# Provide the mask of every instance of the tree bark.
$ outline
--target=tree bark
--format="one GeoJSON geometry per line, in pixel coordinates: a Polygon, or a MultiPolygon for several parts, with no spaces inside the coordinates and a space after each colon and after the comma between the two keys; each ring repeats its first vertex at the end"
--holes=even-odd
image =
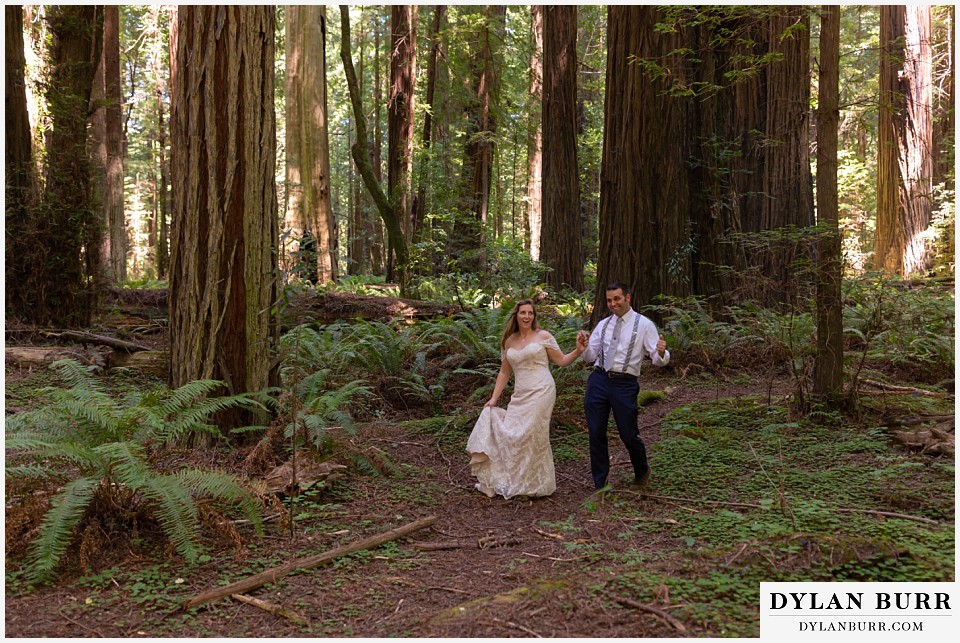
{"type": "Polygon", "coordinates": [[[360,98],[360,93],[350,51],[350,37],[349,8],[341,4],[341,55],[347,80],[357,131],[357,140],[351,150],[354,161],[368,190],[373,198],[382,219],[387,229],[390,240],[397,258],[401,294],[405,294],[406,286],[406,266],[408,262],[407,248],[399,220],[380,184],[375,175],[370,159],[366,120],[360,98]]]}
{"type": "Polygon", "coordinates": [[[36,268],[41,275],[42,294],[33,319],[42,323],[53,323],[60,326],[85,326],[91,323],[102,284],[100,253],[103,225],[99,210],[95,207],[87,142],[87,125],[90,101],[97,65],[101,54],[103,12],[100,6],[52,5],[47,14],[51,36],[49,52],[51,73],[46,96],[49,108],[51,126],[47,147],[46,184],[42,204],[40,238],[44,239],[47,251],[36,268]]]}
{"type": "Polygon", "coordinates": [[[842,280],[842,252],[839,222],[837,182],[838,162],[840,27],[840,7],[825,5],[821,9],[820,50],[820,69],[817,120],[817,173],[816,194],[819,231],[817,267],[817,350],[814,368],[813,394],[826,398],[829,403],[837,405],[842,389],[843,361],[843,339],[841,286],[842,280]]]}
{"type": "Polygon", "coordinates": [[[526,215],[524,219],[526,226],[525,245],[528,249],[532,260],[539,261],[541,249],[542,205],[543,135],[542,120],[544,36],[543,29],[543,6],[531,5],[531,50],[528,98],[531,106],[528,115],[526,215]]]}
{"type": "MultiPolygon", "coordinates": [[[[171,120],[174,203],[170,289],[171,385],[174,389],[199,378],[223,379],[230,394],[260,390],[278,383],[277,368],[271,368],[278,339],[277,320],[272,308],[277,299],[277,201],[274,174],[276,145],[274,99],[274,8],[249,6],[182,6],[178,8],[174,83],[171,120]]],[[[252,423],[245,412],[231,412],[218,419],[228,428],[252,423]]]]}
{"type": "Polygon", "coordinates": [[[122,101],[120,63],[119,7],[115,5],[104,5],[103,54],[101,58],[103,103],[100,109],[103,120],[103,147],[104,179],[102,196],[105,225],[103,264],[107,281],[118,282],[126,279],[126,257],[128,244],[124,211],[124,179],[122,137],[123,123],[121,105],[122,101]]]}
{"type": "Polygon", "coordinates": [[[413,144],[415,118],[414,108],[416,65],[416,27],[418,11],[416,5],[392,5],[391,20],[390,95],[388,102],[388,192],[402,227],[405,239],[409,242],[413,240],[412,193],[413,144]]]}
{"type": "Polygon", "coordinates": [[[579,293],[583,288],[583,262],[581,212],[577,155],[577,8],[571,5],[545,7],[543,21],[544,45],[543,116],[543,239],[541,261],[550,269],[545,276],[546,283],[557,291],[567,287],[579,293]]]}
{"type": "Polygon", "coordinates": [[[337,278],[337,243],[336,222],[331,208],[325,53],[326,16],[324,6],[289,5],[286,10],[286,165],[287,197],[284,250],[285,270],[302,270],[308,281],[324,284],[337,278]]]}
{"type": "Polygon", "coordinates": [[[35,229],[36,225],[32,208],[36,202],[31,135],[25,83],[25,55],[23,33],[23,8],[18,5],[6,5],[5,10],[5,210],[5,300],[7,315],[31,319],[37,307],[37,290],[33,275],[33,259],[41,244],[35,229]]]}
{"type": "Polygon", "coordinates": [[[881,9],[880,36],[881,48],[877,207],[875,266],[887,274],[898,274],[905,277],[924,272],[927,262],[925,241],[921,234],[929,224],[931,215],[932,181],[932,99],[931,88],[930,5],[891,6],[883,5],[881,9]]]}
{"type": "Polygon", "coordinates": [[[813,223],[811,177],[807,155],[809,74],[807,62],[809,47],[808,19],[802,8],[780,7],[687,9],[619,6],[608,11],[608,55],[603,157],[601,171],[598,272],[593,323],[605,313],[604,288],[609,281],[623,281],[634,288],[633,305],[644,306],[658,295],[686,296],[692,294],[716,296],[720,305],[738,297],[756,298],[772,303],[796,296],[791,261],[806,250],[784,233],[785,241],[768,241],[761,251],[732,242],[732,235],[813,223]],[[656,28],[666,19],[677,28],[667,31],[656,28]],[[712,12],[716,20],[704,21],[703,11],[712,12]]]}
{"type": "MultiPolygon", "coordinates": [[[[682,45],[678,35],[656,33],[654,27],[660,18],[656,7],[616,5],[608,8],[608,58],[606,74],[606,96],[599,221],[599,250],[594,308],[591,322],[594,326],[606,314],[605,287],[609,282],[625,282],[633,291],[632,301],[635,308],[648,304],[655,294],[685,294],[683,280],[674,280],[665,268],[673,250],[682,245],[691,213],[691,183],[686,171],[689,152],[687,137],[682,135],[691,126],[688,102],[664,95],[662,87],[646,75],[639,66],[630,62],[633,56],[659,56],[682,45]]],[[[679,276],[689,269],[688,257],[680,255],[675,273],[679,276]]],[[[675,55],[664,63],[673,66],[683,62],[675,55]]]]}

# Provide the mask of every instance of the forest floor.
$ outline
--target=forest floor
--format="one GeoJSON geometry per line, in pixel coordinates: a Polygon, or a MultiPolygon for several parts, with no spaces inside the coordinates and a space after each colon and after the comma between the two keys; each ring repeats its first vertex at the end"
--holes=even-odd
{"type": "MultiPolygon", "coordinates": [[[[625,449],[611,432],[612,489],[598,497],[591,485],[580,381],[561,380],[551,433],[559,489],[549,498],[490,499],[474,490],[464,446],[479,409],[464,404],[469,383],[445,399],[441,416],[385,408],[341,440],[343,450],[382,455],[385,466],[367,470],[343,459],[348,474],[326,487],[318,485],[287,501],[293,523],[268,522],[263,538],[239,524],[242,542],[232,549],[214,541],[199,567],[188,568],[143,532],[105,545],[88,568],[68,568],[53,586],[28,587],[20,570],[23,533],[9,520],[13,510],[8,488],[5,635],[13,637],[735,637],[759,636],[759,582],[805,580],[954,581],[955,471],[953,457],[910,450],[892,440],[883,424],[891,414],[919,416],[953,412],[953,397],[890,393],[865,397],[857,419],[834,417],[818,424],[791,416],[791,380],[746,372],[724,377],[704,372],[689,377],[681,362],[663,369],[645,368],[640,387],[655,393],[641,411],[640,428],[650,454],[652,477],[644,494],[626,489],[631,473],[625,449]],[[181,604],[201,592],[428,517],[436,517],[430,528],[286,576],[248,594],[289,611],[284,617],[227,597],[186,611],[181,604]]],[[[28,408],[50,376],[39,369],[22,369],[6,363],[6,408],[28,408]]],[[[211,447],[182,454],[185,460],[237,467],[243,455],[211,447]]],[[[162,380],[116,369],[108,377],[119,387],[146,387],[162,380]]]]}

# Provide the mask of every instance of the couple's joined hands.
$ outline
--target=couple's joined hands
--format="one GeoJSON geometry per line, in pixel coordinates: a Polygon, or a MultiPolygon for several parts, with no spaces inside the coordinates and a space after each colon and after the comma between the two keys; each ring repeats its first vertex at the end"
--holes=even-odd
{"type": "Polygon", "coordinates": [[[586,349],[588,345],[590,334],[585,330],[578,331],[576,340],[577,346],[581,351],[586,349]]]}

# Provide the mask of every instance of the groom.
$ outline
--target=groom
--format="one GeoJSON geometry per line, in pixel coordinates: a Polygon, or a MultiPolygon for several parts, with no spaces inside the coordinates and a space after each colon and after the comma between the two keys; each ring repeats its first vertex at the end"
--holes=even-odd
{"type": "Polygon", "coordinates": [[[653,364],[659,366],[666,365],[671,357],[653,321],[631,309],[631,293],[625,285],[615,281],[606,287],[606,299],[611,315],[598,323],[591,335],[584,330],[578,331],[577,344],[584,348],[583,360],[595,363],[588,380],[584,402],[585,413],[588,426],[592,477],[596,488],[600,489],[607,485],[610,467],[607,434],[609,415],[612,409],[620,437],[630,456],[635,478],[629,487],[639,489],[646,485],[650,475],[645,446],[639,435],[637,423],[638,417],[637,396],[639,392],[638,378],[643,354],[649,355],[653,364]]]}

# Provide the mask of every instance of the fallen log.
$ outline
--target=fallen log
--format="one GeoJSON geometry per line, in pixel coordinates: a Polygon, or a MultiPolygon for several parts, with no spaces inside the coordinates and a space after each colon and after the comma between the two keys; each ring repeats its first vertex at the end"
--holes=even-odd
{"type": "Polygon", "coordinates": [[[460,310],[459,307],[427,301],[370,295],[364,295],[332,291],[326,293],[306,292],[297,297],[280,313],[280,324],[282,328],[289,328],[306,322],[326,324],[338,320],[357,320],[389,322],[405,322],[451,316],[460,310]]]}
{"type": "Polygon", "coordinates": [[[313,556],[295,560],[233,583],[206,591],[182,603],[182,609],[190,609],[221,598],[235,594],[242,594],[268,583],[274,582],[295,571],[311,569],[344,555],[358,551],[372,548],[431,526],[436,522],[436,516],[430,516],[401,527],[313,556]]]}
{"type": "Polygon", "coordinates": [[[105,346],[130,353],[150,350],[150,347],[107,336],[78,331],[73,331],[64,330],[60,331],[46,331],[42,333],[43,336],[55,339],[65,339],[70,340],[84,344],[92,344],[105,346]]]}
{"type": "Polygon", "coordinates": [[[21,367],[32,368],[46,366],[59,359],[66,358],[71,358],[78,359],[80,356],[75,352],[63,347],[5,347],[5,358],[6,362],[15,364],[21,367]]]}
{"type": "Polygon", "coordinates": [[[309,625],[308,620],[303,616],[293,611],[269,602],[242,594],[232,594],[231,598],[258,608],[273,614],[304,625],[309,625]]]}
{"type": "Polygon", "coordinates": [[[109,368],[128,368],[155,375],[159,377],[166,378],[168,374],[169,356],[167,351],[144,350],[139,352],[131,353],[120,351],[114,351],[108,357],[107,361],[109,368]]]}

